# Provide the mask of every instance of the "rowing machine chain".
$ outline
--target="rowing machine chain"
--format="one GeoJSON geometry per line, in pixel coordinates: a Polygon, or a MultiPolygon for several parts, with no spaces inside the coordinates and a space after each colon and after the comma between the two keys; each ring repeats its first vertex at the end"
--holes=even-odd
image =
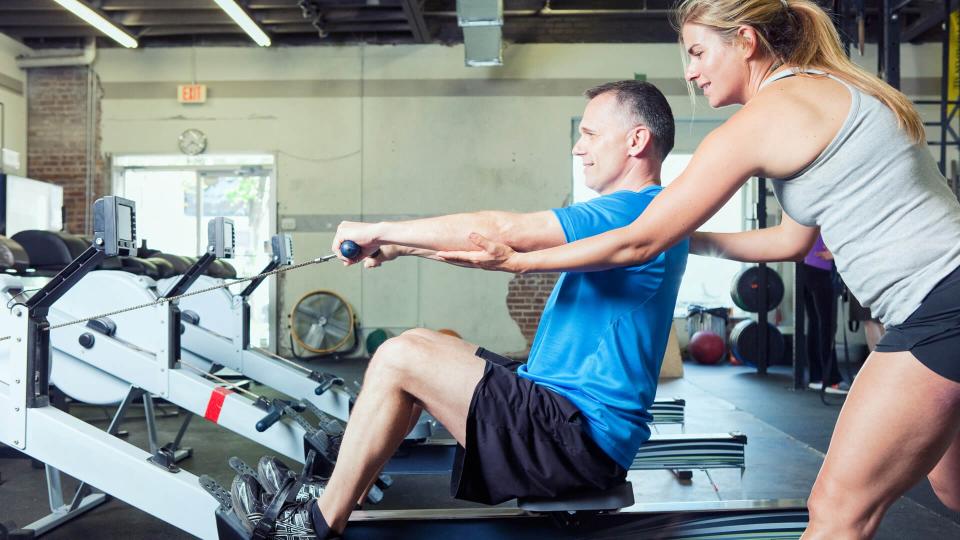
{"type": "MultiPolygon", "coordinates": [[[[294,265],[282,267],[253,276],[234,280],[213,286],[167,298],[159,298],[154,301],[128,307],[109,312],[54,325],[48,325],[42,328],[47,331],[83,323],[93,320],[112,316],[149,307],[166,303],[178,301],[183,298],[200,294],[267,277],[307,266],[324,262],[333,259],[333,254],[294,265]]],[[[12,339],[12,335],[0,337],[0,342],[12,339]]],[[[8,304],[8,310],[13,307],[8,304]]]]}

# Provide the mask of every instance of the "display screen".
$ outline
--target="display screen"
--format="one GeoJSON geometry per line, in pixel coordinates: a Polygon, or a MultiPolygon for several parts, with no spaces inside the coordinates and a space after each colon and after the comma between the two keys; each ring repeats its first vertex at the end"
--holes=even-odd
{"type": "Polygon", "coordinates": [[[233,247],[234,239],[233,237],[234,233],[234,229],[233,224],[225,221],[224,224],[224,246],[228,249],[233,247]]]}
{"type": "Polygon", "coordinates": [[[132,208],[122,204],[117,204],[117,230],[118,240],[130,242],[134,241],[132,227],[132,208]]]}

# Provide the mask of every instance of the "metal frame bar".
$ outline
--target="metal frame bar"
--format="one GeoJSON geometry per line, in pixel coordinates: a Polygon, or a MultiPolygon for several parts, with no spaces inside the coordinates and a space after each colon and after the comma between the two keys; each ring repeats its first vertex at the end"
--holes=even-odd
{"type": "Polygon", "coordinates": [[[205,538],[217,538],[213,516],[217,506],[216,501],[202,489],[196,476],[186,472],[170,473],[149,463],[150,454],[87,424],[52,407],[30,409],[27,439],[29,443],[23,451],[30,456],[72,476],[97,487],[114,496],[189,533],[205,538]],[[96,456],[99,466],[92,463],[91,456],[96,456]]]}
{"type": "MultiPolygon", "coordinates": [[[[94,348],[89,350],[83,349],[76,338],[87,329],[79,325],[75,325],[58,329],[53,345],[54,353],[64,355],[76,361],[84,362],[151,394],[157,395],[194,414],[204,417],[211,395],[219,387],[215,383],[183,368],[167,369],[165,362],[157,362],[162,357],[134,348],[121,341],[106,335],[98,334],[94,348]]],[[[254,441],[301,463],[305,460],[303,445],[305,430],[294,422],[282,419],[264,432],[258,432],[254,426],[266,414],[253,401],[236,393],[230,393],[226,397],[216,423],[246,438],[254,441]]],[[[55,309],[50,313],[53,318],[66,317],[55,309]]],[[[167,313],[166,306],[156,306],[164,317],[167,313]]]]}
{"type": "Polygon", "coordinates": [[[306,399],[325,412],[343,421],[348,420],[350,405],[350,395],[336,388],[332,388],[320,395],[315,394],[318,383],[310,378],[306,373],[286,365],[286,361],[277,361],[279,357],[261,349],[241,348],[235,346],[230,339],[198,326],[186,323],[184,327],[184,333],[181,338],[181,357],[193,364],[208,368],[214,363],[238,372],[247,377],[298,399],[306,399]]]}
{"type": "Polygon", "coordinates": [[[901,25],[899,12],[909,0],[883,0],[882,7],[882,32],[881,49],[879,57],[881,72],[885,81],[895,88],[900,89],[900,39],[901,25]]]}
{"type": "Polygon", "coordinates": [[[940,116],[939,167],[942,174],[946,175],[946,168],[947,160],[946,153],[948,142],[947,136],[950,131],[952,135],[952,143],[957,145],[958,151],[960,151],[960,138],[951,128],[952,117],[956,114],[957,104],[953,103],[953,109],[949,111],[949,85],[948,76],[950,68],[949,64],[950,50],[951,16],[953,4],[953,0],[944,0],[944,36],[942,44],[942,62],[940,116]]]}
{"type": "MultiPolygon", "coordinates": [[[[766,269],[767,265],[763,263],[758,263],[758,299],[760,308],[758,312],[758,347],[757,372],[761,375],[767,375],[769,362],[768,331],[767,325],[768,317],[768,311],[766,307],[768,303],[768,295],[766,269]]],[[[756,208],[758,229],[763,229],[767,227],[767,208],[766,201],[767,195],[766,178],[758,178],[758,196],[756,208]]]]}
{"type": "Polygon", "coordinates": [[[357,511],[352,514],[348,526],[350,538],[361,540],[388,537],[439,537],[483,539],[488,538],[503,538],[540,540],[545,537],[558,539],[613,538],[656,538],[670,540],[690,539],[713,540],[748,537],[788,539],[799,538],[808,524],[809,517],[803,500],[768,500],[764,501],[725,501],[685,504],[655,503],[637,504],[614,513],[577,515],[574,519],[578,526],[573,528],[557,528],[557,516],[550,514],[530,514],[518,508],[487,508],[381,511],[357,511]]]}
{"type": "Polygon", "coordinates": [[[805,388],[805,367],[809,365],[809,360],[806,341],[806,318],[804,296],[805,292],[804,279],[804,263],[795,263],[794,290],[794,320],[793,359],[793,390],[800,390],[805,388]]]}

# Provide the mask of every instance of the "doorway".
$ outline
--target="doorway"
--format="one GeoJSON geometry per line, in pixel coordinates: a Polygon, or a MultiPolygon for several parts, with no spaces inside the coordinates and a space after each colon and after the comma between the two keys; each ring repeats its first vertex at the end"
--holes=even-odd
{"type": "MultiPolygon", "coordinates": [[[[236,242],[234,258],[227,261],[236,268],[238,277],[254,276],[270,261],[269,240],[276,230],[276,188],[274,155],[135,156],[135,155],[113,157],[113,194],[136,201],[138,241],[146,240],[148,248],[179,255],[197,256],[205,252],[207,247],[207,222],[214,217],[228,217],[236,224],[236,242]]],[[[276,351],[276,312],[269,307],[277,300],[275,280],[268,280],[250,296],[251,314],[250,340],[252,345],[276,351]]]]}

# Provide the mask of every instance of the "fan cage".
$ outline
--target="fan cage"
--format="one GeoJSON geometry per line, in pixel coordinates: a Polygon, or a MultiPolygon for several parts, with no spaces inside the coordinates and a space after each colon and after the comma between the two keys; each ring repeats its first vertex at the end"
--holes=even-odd
{"type": "Polygon", "coordinates": [[[309,352],[320,355],[330,354],[335,352],[348,343],[355,335],[355,315],[352,306],[342,296],[335,292],[330,290],[314,290],[303,295],[295,304],[290,313],[290,328],[291,336],[296,344],[302,349],[309,352]],[[310,298],[321,295],[325,295],[333,297],[341,303],[347,309],[349,324],[348,332],[344,336],[344,337],[332,346],[325,348],[319,348],[306,344],[297,332],[296,317],[297,311],[301,304],[310,298]]]}

